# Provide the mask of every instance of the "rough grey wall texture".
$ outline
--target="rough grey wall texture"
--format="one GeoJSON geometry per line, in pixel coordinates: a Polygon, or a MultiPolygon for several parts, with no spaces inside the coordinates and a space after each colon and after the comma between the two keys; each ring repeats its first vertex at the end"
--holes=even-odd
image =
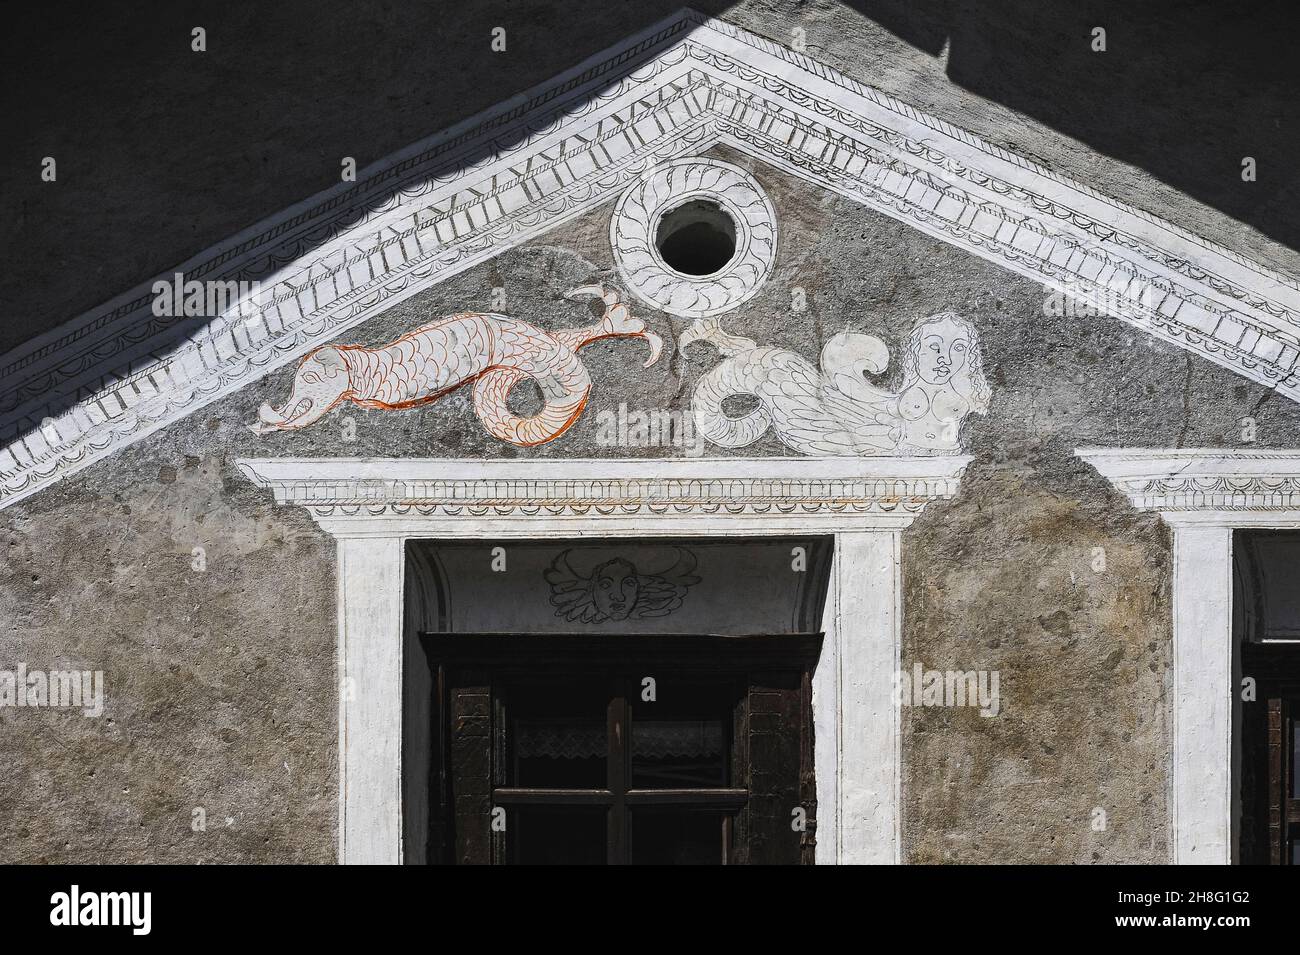
{"type": "MultiPolygon", "coordinates": [[[[1257,417],[1261,445],[1296,445],[1300,408],[1211,364],[1108,320],[1045,318],[1042,287],[775,171],[723,152],[756,172],[777,205],[781,231],[776,273],[759,295],[723,320],[728,330],[816,357],[825,338],[846,328],[872,331],[897,349],[917,318],[952,308],[979,326],[994,397],[989,417],[967,419],[965,444],[975,457],[958,498],[931,506],[905,535],[905,665],[1002,671],[1002,714],[985,720],[973,710],[914,709],[905,714],[905,853],[913,861],[1143,862],[1164,860],[1166,729],[1163,690],[1169,655],[1169,539],[1156,519],[1136,514],[1071,453],[1084,444],[1225,445],[1236,443],[1242,414],[1257,417]],[[1106,832],[1092,832],[1089,813],[1096,806],[1109,814],[1106,832]],[[807,289],[807,311],[791,311],[793,286],[807,289]],[[1107,571],[1092,571],[1094,547],[1106,550],[1107,571]]],[[[286,396],[293,369],[287,368],[0,515],[8,555],[0,579],[0,660],[105,670],[109,708],[99,721],[45,710],[0,711],[0,860],[331,860],[335,848],[336,714],[332,543],[299,510],[279,508],[234,472],[235,457],[296,455],[655,456],[666,449],[604,448],[595,441],[597,412],[618,406],[685,408],[693,381],[715,359],[705,351],[683,357],[671,346],[686,322],[634,308],[666,338],[665,359],[643,373],[644,342],[607,340],[581,352],[594,381],[591,403],[579,424],[549,446],[525,450],[499,444],[484,434],[463,392],[405,413],[341,408],[307,431],[258,437],[247,430],[260,402],[286,396]],[[191,831],[191,812],[200,805],[208,811],[206,833],[191,831]],[[191,569],[195,546],[206,549],[206,570],[191,569]],[[344,417],[355,420],[355,441],[344,441],[344,417]]],[[[403,303],[345,337],[372,345],[445,313],[490,307],[493,287],[505,288],[505,312],[548,327],[587,323],[589,315],[559,294],[580,281],[613,279],[606,208],[403,303]]],[[[770,435],[748,453],[783,453],[770,435]]]]}
{"type": "Polygon", "coordinates": [[[0,534],[6,554],[0,574],[0,668],[25,662],[30,670],[103,670],[105,711],[98,719],[56,709],[0,709],[0,860],[7,862],[163,862],[332,861],[334,852],[336,736],[333,612],[333,549],[304,514],[274,509],[224,465],[220,436],[237,424],[208,416],[184,423],[83,476],[0,514],[0,534]],[[196,831],[196,808],[204,810],[206,830],[196,831]]]}

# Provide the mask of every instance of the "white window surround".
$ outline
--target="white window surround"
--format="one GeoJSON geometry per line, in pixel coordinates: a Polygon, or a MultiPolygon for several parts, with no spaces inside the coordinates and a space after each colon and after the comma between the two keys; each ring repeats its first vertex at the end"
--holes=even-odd
{"type": "Polygon", "coordinates": [[[1236,686],[1232,618],[1232,562],[1234,528],[1300,528],[1300,449],[1148,449],[1078,448],[1077,455],[1094,467],[1139,509],[1159,511],[1173,531],[1173,653],[1171,699],[1172,750],[1170,764],[1169,812],[1172,860],[1180,864],[1229,864],[1235,855],[1236,825],[1232,720],[1236,686]]]}
{"type": "Polygon", "coordinates": [[[813,684],[818,803],[818,863],[896,863],[900,861],[900,718],[893,688],[901,641],[900,534],[929,501],[954,495],[969,456],[938,456],[925,458],[801,458],[628,460],[244,459],[237,466],[253,481],[274,491],[277,503],[302,505],[337,541],[339,698],[339,861],[346,863],[402,862],[402,620],[405,541],[409,539],[539,539],[562,537],[791,535],[812,533],[834,535],[835,553],[823,627],[826,636],[813,684]]]}

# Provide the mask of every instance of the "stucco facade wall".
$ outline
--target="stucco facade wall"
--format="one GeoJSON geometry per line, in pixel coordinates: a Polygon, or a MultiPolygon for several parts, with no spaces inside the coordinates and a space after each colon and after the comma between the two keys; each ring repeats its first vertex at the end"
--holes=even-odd
{"type": "MultiPolygon", "coordinates": [[[[717,155],[753,170],[776,205],[780,236],[775,274],[757,296],[722,320],[729,331],[816,358],[825,339],[847,328],[881,336],[896,354],[917,319],[950,308],[978,326],[993,397],[989,416],[966,419],[962,444],[974,457],[955,500],[931,504],[904,535],[904,667],[1000,671],[1001,713],[984,719],[976,709],[912,708],[904,713],[904,858],[916,862],[1158,862],[1167,859],[1165,684],[1170,654],[1170,535],[1154,516],[1136,513],[1072,452],[1081,445],[1211,446],[1241,444],[1241,417],[1254,416],[1259,446],[1294,446],[1300,408],[1229,372],[1109,319],[1045,316],[1046,289],[875,213],[722,150],[717,155]],[[1093,827],[1098,806],[1107,813],[1104,832],[1093,827]],[[806,308],[794,308],[795,287],[805,290],[806,308]]],[[[107,708],[99,720],[51,710],[0,709],[0,861],[333,861],[336,836],[337,764],[334,558],[332,541],[299,509],[280,507],[236,472],[233,460],[249,456],[623,457],[679,455],[680,449],[607,447],[597,437],[601,410],[688,408],[693,384],[717,359],[704,348],[679,355],[673,344],[688,322],[632,305],[666,341],[662,361],[644,371],[645,342],[614,339],[581,352],[594,383],[589,407],[575,426],[549,445],[521,450],[486,436],[463,390],[421,409],[393,412],[343,407],[308,430],[257,437],[248,428],[263,400],[278,403],[289,393],[292,365],[0,514],[6,558],[0,571],[0,663],[104,670],[107,708]],[[206,810],[206,831],[191,826],[198,807],[206,810]]],[[[400,304],[341,339],[374,346],[445,313],[496,310],[549,328],[590,323],[587,306],[562,299],[563,290],[595,279],[615,286],[607,207],[400,304]]],[[[770,434],[746,454],[786,454],[770,434]]]]}

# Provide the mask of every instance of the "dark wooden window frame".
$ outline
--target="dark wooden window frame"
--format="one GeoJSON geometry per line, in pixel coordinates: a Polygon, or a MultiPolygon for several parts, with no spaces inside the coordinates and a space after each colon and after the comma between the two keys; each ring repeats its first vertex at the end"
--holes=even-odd
{"type": "MultiPolygon", "coordinates": [[[[1293,626],[1269,613],[1268,587],[1284,587],[1283,578],[1265,573],[1270,551],[1264,546],[1281,538],[1295,538],[1295,531],[1252,529],[1234,533],[1233,581],[1234,633],[1240,652],[1241,676],[1255,679],[1255,700],[1239,702],[1233,731],[1239,740],[1241,756],[1239,786],[1240,809],[1237,859],[1244,864],[1294,865],[1300,841],[1300,792],[1296,782],[1294,725],[1300,714],[1300,643],[1295,642],[1293,626]]],[[[1274,551],[1272,560],[1282,559],[1274,551]]]]}
{"type": "Polygon", "coordinates": [[[1295,746],[1293,724],[1300,716],[1300,648],[1293,645],[1248,645],[1243,646],[1242,673],[1255,679],[1256,700],[1242,704],[1242,807],[1240,859],[1247,864],[1292,865],[1296,845],[1300,842],[1300,793],[1295,785],[1296,769],[1293,765],[1295,746]]]}
{"type": "Polygon", "coordinates": [[[493,807],[579,805],[607,807],[607,862],[625,864],[630,854],[626,822],[628,809],[658,805],[724,811],[723,862],[795,861],[811,865],[815,847],[816,813],[810,680],[822,643],[821,633],[765,635],[534,635],[491,633],[462,634],[422,633],[436,694],[431,731],[440,745],[431,765],[429,860],[446,863],[507,862],[507,840],[492,831],[489,821],[493,807]],[[733,740],[758,740],[758,744],[739,746],[732,760],[731,786],[687,789],[631,789],[626,746],[631,708],[631,673],[652,673],[735,683],[737,701],[733,717],[733,740]],[[539,789],[503,785],[506,760],[505,720],[498,688],[522,677],[533,683],[549,674],[568,681],[577,675],[609,680],[607,786],[603,789],[539,789]],[[798,759],[797,798],[773,799],[752,790],[750,762],[777,758],[769,727],[782,718],[797,720],[798,759]],[[788,835],[791,809],[796,800],[808,819],[792,855],[788,835]],[[484,773],[482,762],[490,747],[491,780],[466,786],[465,777],[484,773]],[[788,827],[773,840],[774,826],[788,827]],[[796,705],[797,715],[777,710],[796,705]]]}

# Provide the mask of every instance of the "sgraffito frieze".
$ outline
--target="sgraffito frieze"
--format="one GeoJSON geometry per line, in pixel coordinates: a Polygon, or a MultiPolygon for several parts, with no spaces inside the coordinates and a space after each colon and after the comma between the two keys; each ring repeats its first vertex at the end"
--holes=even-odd
{"type": "Polygon", "coordinates": [[[725,448],[745,448],[772,431],[790,450],[807,455],[925,455],[958,453],[961,424],[968,414],[987,414],[991,392],[985,378],[978,335],[972,323],[949,311],[919,321],[906,341],[898,390],[890,391],[872,384],[869,378],[886,372],[890,361],[889,348],[876,336],[848,331],[831,337],[821,351],[820,368],[792,350],[762,346],[751,340],[727,334],[717,319],[699,320],[680,337],[682,348],[699,341],[713,344],[724,358],[695,384],[691,408],[697,430],[708,441],[725,448]],[[725,400],[739,396],[758,400],[750,412],[733,417],[724,410],[725,400]]]}
{"type": "Polygon", "coordinates": [[[473,408],[489,435],[518,446],[534,446],[556,439],[579,419],[587,403],[593,383],[577,352],[592,342],[615,337],[642,338],[651,346],[645,368],[658,361],[663,341],[639,319],[632,317],[617,292],[597,286],[583,286],[566,291],[565,298],[600,297],[606,307],[600,321],[584,328],[549,330],[495,313],[463,313],[426,324],[383,346],[329,345],[316,349],[302,360],[295,375],[291,394],[279,409],[263,403],[253,430],[259,434],[307,427],[344,401],[379,410],[407,409],[434,402],[460,387],[473,384],[473,408]],[[526,378],[538,383],[544,404],[536,414],[524,417],[511,412],[506,405],[511,390],[526,378]]]}
{"type": "Polygon", "coordinates": [[[0,507],[9,505],[303,356],[395,303],[618,196],[661,164],[698,155],[723,142],[1052,288],[1104,306],[1105,313],[1300,400],[1300,284],[1287,277],[932,117],[791,50],[687,10],[537,89],[379,165],[354,186],[329,191],[248,230],[179,267],[187,279],[261,282],[253,316],[217,316],[183,335],[176,319],[152,315],[149,281],[0,359],[0,507]]]}

